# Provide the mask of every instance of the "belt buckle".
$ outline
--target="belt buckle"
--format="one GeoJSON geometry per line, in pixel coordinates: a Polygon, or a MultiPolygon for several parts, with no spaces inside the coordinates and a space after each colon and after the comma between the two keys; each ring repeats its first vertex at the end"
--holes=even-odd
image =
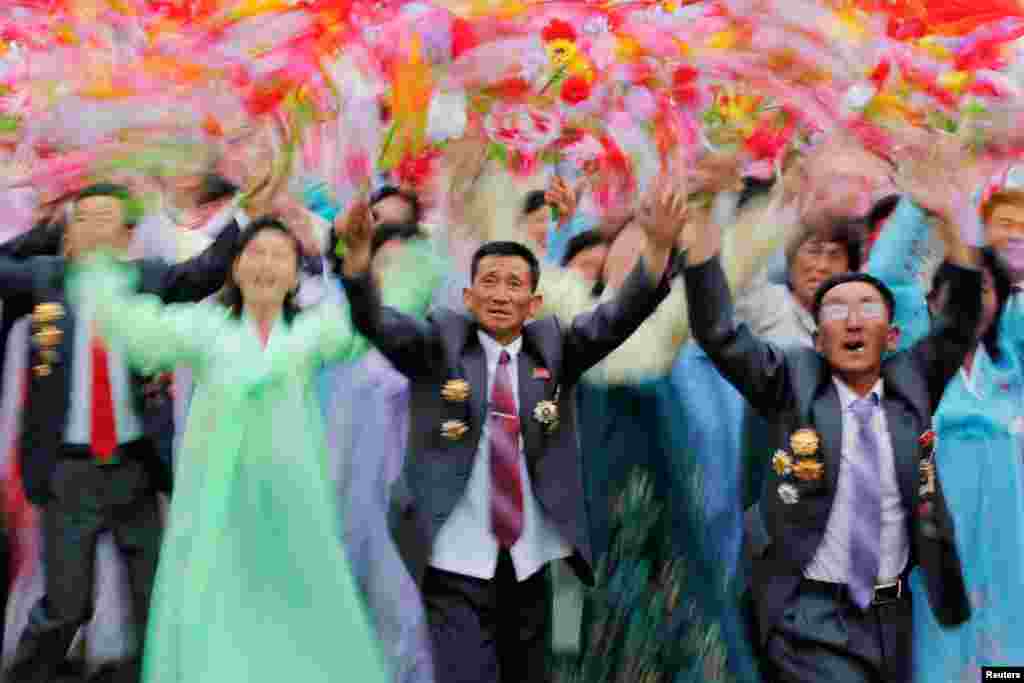
{"type": "Polygon", "coordinates": [[[872,606],[884,605],[896,602],[902,597],[902,579],[898,579],[894,582],[881,584],[875,586],[873,595],[872,606]]]}

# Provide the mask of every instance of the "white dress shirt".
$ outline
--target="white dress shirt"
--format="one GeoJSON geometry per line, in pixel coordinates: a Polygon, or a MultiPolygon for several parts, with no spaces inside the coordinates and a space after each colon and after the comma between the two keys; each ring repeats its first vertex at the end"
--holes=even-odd
{"type": "MultiPolygon", "coordinates": [[[[845,383],[834,377],[842,409],[842,464],[839,471],[835,496],[824,536],[815,556],[804,572],[808,578],[825,582],[846,583],[849,574],[851,521],[858,503],[852,497],[850,468],[845,465],[860,456],[858,435],[859,425],[850,405],[859,398],[845,383]]],[[[906,524],[906,513],[899,488],[892,445],[882,402],[883,384],[881,378],[871,390],[879,397],[879,406],[874,415],[871,426],[877,437],[880,451],[881,524],[880,561],[878,583],[888,583],[901,575],[908,561],[910,544],[906,524]]]]}
{"type": "MultiPolygon", "coordinates": [[[[429,564],[437,569],[488,580],[494,577],[498,560],[499,546],[491,528],[490,497],[491,482],[489,460],[489,410],[464,496],[457,504],[437,535],[429,564]]],[[[533,495],[525,455],[523,441],[520,435],[519,446],[520,476],[523,488],[524,519],[522,533],[510,551],[517,579],[522,582],[551,561],[568,557],[572,554],[572,548],[544,516],[541,506],[533,495]]],[[[504,347],[483,332],[478,334],[486,356],[489,389],[494,386],[495,376],[502,349],[510,355],[508,370],[517,407],[519,406],[518,367],[517,363],[522,344],[521,338],[504,347]]]]}
{"type": "MultiPolygon", "coordinates": [[[[68,411],[64,442],[72,445],[89,446],[91,442],[91,423],[93,376],[91,345],[93,331],[94,303],[87,291],[83,292],[74,305],[76,317],[72,343],[71,382],[68,411]]],[[[105,342],[107,346],[108,366],[118,444],[125,444],[141,438],[143,434],[142,422],[135,405],[130,374],[116,344],[105,342]]]]}

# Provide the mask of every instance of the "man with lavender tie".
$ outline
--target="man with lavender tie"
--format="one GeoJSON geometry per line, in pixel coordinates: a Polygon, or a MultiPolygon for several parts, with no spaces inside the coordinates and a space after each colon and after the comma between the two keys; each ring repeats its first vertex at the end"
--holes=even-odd
{"type": "Polygon", "coordinates": [[[950,517],[927,450],[931,416],[970,347],[980,314],[981,274],[976,268],[977,251],[965,246],[947,212],[937,211],[953,276],[929,335],[903,353],[895,353],[899,332],[892,324],[895,299],[884,283],[862,272],[834,276],[818,288],[812,309],[817,328],[814,348],[780,347],[758,338],[734,321],[732,299],[717,256],[720,235],[715,225],[687,230],[683,237],[688,248],[685,276],[692,331],[717,368],[773,426],[777,440],[765,446],[764,460],[771,463],[758,503],[746,513],[744,543],[759,642],[766,681],[788,683],[834,680],[843,683],[899,682],[912,680],[912,620],[907,576],[915,564],[922,568],[930,604],[939,622],[948,627],[969,619],[970,611],[950,517]]]}
{"type": "Polygon", "coordinates": [[[592,586],[594,577],[576,428],[574,387],[584,373],[626,340],[668,294],[670,253],[686,219],[686,194],[664,181],[638,216],[647,239],[645,254],[617,297],[564,326],[552,317],[528,322],[539,308],[537,257],[521,243],[491,241],[476,251],[464,300],[471,317],[437,310],[424,323],[383,306],[369,272],[369,225],[352,224],[345,236],[344,278],[354,324],[411,383],[409,452],[392,496],[392,531],[404,559],[422,591],[433,642],[437,683],[543,683],[551,678],[547,657],[551,605],[547,577],[549,563],[565,558],[583,582],[592,586]]]}

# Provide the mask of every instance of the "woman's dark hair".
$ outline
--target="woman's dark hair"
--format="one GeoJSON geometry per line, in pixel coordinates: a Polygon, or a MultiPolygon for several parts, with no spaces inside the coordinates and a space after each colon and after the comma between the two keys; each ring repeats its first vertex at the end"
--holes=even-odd
{"type": "Polygon", "coordinates": [[[576,235],[569,240],[560,264],[563,268],[567,267],[577,255],[591,248],[606,244],[604,236],[597,230],[587,230],[576,235]]]}
{"type": "MultiPolygon", "coordinates": [[[[1005,304],[1012,294],[1013,282],[1008,269],[1001,257],[990,246],[981,250],[981,269],[989,271],[992,276],[997,298],[997,310],[989,327],[980,340],[985,347],[987,353],[995,360],[999,360],[1000,353],[998,343],[998,334],[1001,318],[1005,304]]],[[[954,267],[947,263],[943,263],[939,268],[934,276],[931,291],[928,296],[929,302],[934,301],[948,282],[954,277],[954,267]]]]}
{"type": "Polygon", "coordinates": [[[201,206],[224,199],[232,197],[240,191],[238,187],[219,174],[213,173],[207,173],[203,177],[199,192],[197,204],[201,206]]]}
{"type": "Polygon", "coordinates": [[[534,190],[527,193],[524,199],[522,215],[527,216],[540,209],[545,207],[547,204],[545,191],[541,190],[534,190]]]}
{"type": "Polygon", "coordinates": [[[410,218],[409,222],[417,224],[422,220],[422,207],[418,197],[415,193],[405,190],[393,185],[383,185],[371,194],[369,202],[369,208],[392,196],[397,196],[406,202],[410,211],[410,218]]]}
{"type": "MultiPolygon", "coordinates": [[[[219,302],[230,310],[232,317],[240,318],[243,311],[243,298],[242,293],[234,277],[234,264],[250,243],[261,233],[268,230],[278,231],[285,235],[292,241],[295,248],[297,269],[301,267],[302,255],[301,243],[280,219],[272,216],[264,216],[251,223],[240,235],[236,245],[231,268],[228,272],[224,287],[218,297],[219,302]]],[[[289,325],[300,310],[294,299],[298,290],[293,290],[286,294],[283,304],[282,318],[289,325]]]]}
{"type": "Polygon", "coordinates": [[[374,257],[384,244],[396,240],[403,242],[409,241],[415,239],[424,239],[428,236],[420,229],[418,225],[411,223],[384,223],[376,227],[371,242],[371,258],[374,257]]]}

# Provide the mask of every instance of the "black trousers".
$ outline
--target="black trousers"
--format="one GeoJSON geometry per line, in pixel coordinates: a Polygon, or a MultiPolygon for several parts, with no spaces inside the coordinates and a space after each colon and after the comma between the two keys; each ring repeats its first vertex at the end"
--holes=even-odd
{"type": "MultiPolygon", "coordinates": [[[[98,466],[89,458],[59,459],[51,480],[51,498],[42,509],[42,528],[45,571],[45,595],[33,608],[7,678],[8,683],[50,683],[62,666],[67,652],[79,627],[92,617],[94,590],[94,570],[97,540],[100,533],[110,530],[128,569],[134,618],[140,641],[145,637],[149,603],[157,565],[162,531],[157,494],[146,467],[138,457],[149,442],[138,442],[133,452],[116,465],[98,466]]],[[[138,656],[123,665],[119,681],[134,683],[140,677],[141,643],[138,656]]]]}
{"type": "Polygon", "coordinates": [[[902,597],[894,602],[873,606],[863,612],[850,600],[844,586],[827,587],[807,581],[802,582],[799,591],[787,607],[779,625],[770,635],[765,648],[766,680],[775,683],[815,683],[821,681],[833,681],[837,683],[901,683],[912,680],[912,618],[910,594],[905,579],[902,597]]]}
{"type": "Polygon", "coordinates": [[[549,655],[551,596],[547,566],[522,582],[517,581],[509,552],[501,550],[493,580],[478,579],[427,567],[422,589],[432,641],[437,683],[544,683],[551,678],[549,655]]]}

